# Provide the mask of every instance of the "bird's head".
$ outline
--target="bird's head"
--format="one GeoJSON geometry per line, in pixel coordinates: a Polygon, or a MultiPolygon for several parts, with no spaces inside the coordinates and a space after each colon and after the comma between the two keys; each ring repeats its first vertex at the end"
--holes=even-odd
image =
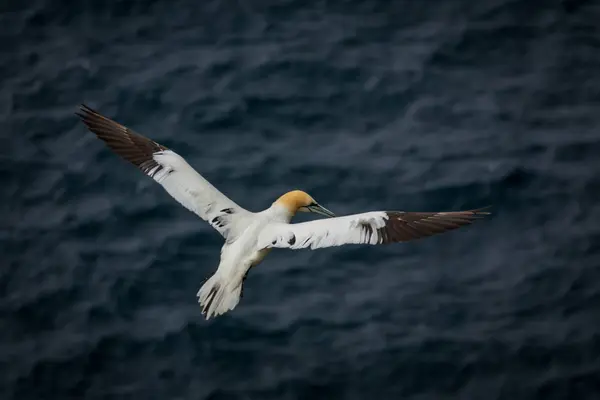
{"type": "Polygon", "coordinates": [[[335,214],[319,204],[309,195],[305,192],[300,190],[294,190],[286,193],[276,200],[275,203],[284,207],[293,215],[297,212],[311,212],[323,215],[329,217],[335,217],[335,214]]]}

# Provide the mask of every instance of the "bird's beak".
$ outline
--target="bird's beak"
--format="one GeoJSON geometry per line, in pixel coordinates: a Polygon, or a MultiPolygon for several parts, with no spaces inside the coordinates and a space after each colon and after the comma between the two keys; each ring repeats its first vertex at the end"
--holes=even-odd
{"type": "Polygon", "coordinates": [[[337,217],[334,213],[317,203],[315,203],[305,207],[307,208],[309,212],[311,212],[326,216],[327,217],[337,217]]]}

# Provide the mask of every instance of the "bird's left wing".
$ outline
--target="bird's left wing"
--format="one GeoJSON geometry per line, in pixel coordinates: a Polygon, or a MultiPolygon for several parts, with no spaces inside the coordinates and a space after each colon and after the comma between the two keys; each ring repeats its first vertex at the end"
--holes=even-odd
{"type": "Polygon", "coordinates": [[[249,213],[218,190],[191,167],[183,158],[173,151],[100,114],[87,106],[81,105],[78,115],[89,129],[119,156],[137,166],[141,171],[155,180],[174,198],[182,205],[208,222],[226,239],[232,223],[236,218],[249,213]]]}
{"type": "Polygon", "coordinates": [[[309,248],[313,249],[351,244],[369,244],[374,245],[408,241],[452,230],[471,223],[489,213],[480,208],[475,210],[448,212],[418,212],[378,211],[293,224],[275,223],[265,228],[259,237],[259,247],[264,248],[288,248],[292,249],[309,248]]]}

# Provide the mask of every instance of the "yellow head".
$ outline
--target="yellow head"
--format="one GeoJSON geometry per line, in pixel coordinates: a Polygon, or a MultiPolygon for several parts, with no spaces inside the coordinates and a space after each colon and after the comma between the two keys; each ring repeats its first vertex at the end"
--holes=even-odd
{"type": "Polygon", "coordinates": [[[336,217],[333,213],[320,205],[309,195],[305,192],[300,190],[294,190],[284,194],[276,200],[274,204],[281,205],[288,209],[291,215],[293,215],[297,212],[313,212],[330,217],[336,217]]]}

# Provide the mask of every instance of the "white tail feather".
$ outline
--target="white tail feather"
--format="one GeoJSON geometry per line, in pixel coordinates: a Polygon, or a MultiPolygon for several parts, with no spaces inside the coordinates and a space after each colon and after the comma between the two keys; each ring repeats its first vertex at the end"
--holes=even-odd
{"type": "Polygon", "coordinates": [[[234,309],[239,302],[242,288],[242,280],[236,280],[226,279],[216,273],[208,279],[200,289],[197,294],[199,299],[199,303],[202,308],[202,314],[205,314],[207,320],[212,317],[223,314],[230,310],[234,309]]]}

